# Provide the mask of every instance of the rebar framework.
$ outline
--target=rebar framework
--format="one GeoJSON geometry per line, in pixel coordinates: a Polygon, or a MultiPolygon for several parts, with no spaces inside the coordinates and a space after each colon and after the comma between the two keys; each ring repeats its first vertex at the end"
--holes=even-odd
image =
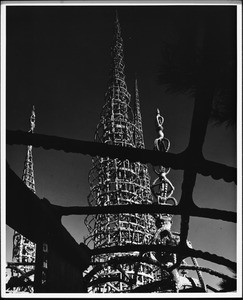
{"type": "MultiPolygon", "coordinates": [[[[144,143],[138,93],[137,82],[135,88],[135,102],[136,108],[133,114],[130,104],[130,95],[127,89],[124,72],[123,47],[120,25],[116,14],[115,26],[114,41],[111,53],[112,61],[108,88],[105,98],[105,102],[95,136],[95,141],[112,145],[122,146],[134,148],[145,148],[144,143]]],[[[152,204],[152,197],[150,187],[150,179],[146,165],[141,163],[109,158],[95,157],[93,160],[93,167],[89,174],[90,187],[91,191],[88,199],[90,206],[124,205],[135,204],[152,204]]],[[[86,219],[86,224],[91,234],[86,241],[88,245],[92,240],[94,248],[98,248],[118,245],[135,244],[139,245],[149,243],[153,236],[155,229],[153,216],[147,214],[129,213],[125,213],[117,215],[113,214],[92,216],[86,219]]],[[[135,285],[146,284],[150,282],[154,279],[152,266],[145,263],[136,263],[131,265],[127,264],[109,265],[95,275],[93,281],[96,281],[96,286],[92,288],[92,292],[117,292],[129,290],[135,285]],[[102,279],[109,275],[116,278],[117,280],[102,284],[102,279]]],[[[93,262],[99,262],[108,261],[113,258],[123,256],[128,254],[116,253],[99,255],[93,257],[93,262]]]]}
{"type": "MultiPolygon", "coordinates": [[[[11,272],[11,277],[23,277],[23,284],[24,285],[12,288],[10,287],[8,291],[17,292],[33,292],[34,271],[34,267],[36,252],[36,245],[31,241],[16,231],[14,231],[13,240],[13,245],[12,264],[10,264],[11,272]]],[[[26,158],[24,164],[24,168],[23,172],[22,179],[26,186],[34,193],[36,193],[35,185],[34,172],[33,158],[32,151],[32,145],[28,145],[27,148],[26,158]]],[[[34,133],[35,123],[35,110],[34,106],[33,106],[30,118],[30,130],[27,132],[34,133]]]]}

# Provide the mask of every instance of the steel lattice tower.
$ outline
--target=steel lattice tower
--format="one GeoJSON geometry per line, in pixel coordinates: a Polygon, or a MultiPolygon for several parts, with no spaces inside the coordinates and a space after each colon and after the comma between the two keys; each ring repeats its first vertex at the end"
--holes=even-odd
{"type": "MultiPolygon", "coordinates": [[[[21,276],[25,278],[26,286],[22,287],[14,288],[13,292],[22,292],[20,291],[29,292],[33,292],[33,280],[34,266],[28,264],[35,263],[36,246],[35,244],[16,231],[14,231],[13,240],[13,254],[12,259],[13,263],[16,263],[16,265],[13,269],[14,264],[11,268],[12,270],[12,277],[19,277],[21,276]]],[[[35,186],[34,173],[33,160],[32,149],[32,145],[27,146],[27,150],[23,173],[22,178],[23,181],[30,190],[34,193],[36,193],[35,186]]],[[[30,119],[30,128],[29,132],[33,133],[35,126],[35,110],[33,105],[33,107],[30,119]]]]}
{"type": "MultiPolygon", "coordinates": [[[[119,21],[116,14],[114,38],[111,54],[112,60],[110,74],[107,91],[105,95],[105,104],[103,107],[100,120],[95,135],[95,141],[120,146],[144,148],[144,142],[143,135],[137,83],[135,85],[135,112],[133,113],[130,104],[131,97],[127,89],[124,72],[123,49],[123,43],[119,21]]],[[[132,163],[127,160],[123,161],[116,159],[97,157],[93,159],[93,167],[90,172],[89,176],[90,188],[91,191],[88,200],[90,205],[96,206],[115,205],[140,204],[152,204],[152,197],[150,187],[150,181],[147,166],[140,163],[132,163]]],[[[151,241],[155,230],[154,220],[152,216],[137,213],[133,214],[126,213],[117,215],[100,215],[87,217],[85,222],[91,235],[85,240],[88,245],[92,241],[95,248],[131,244],[146,244],[151,241]]],[[[151,282],[154,278],[152,266],[144,263],[140,263],[112,265],[106,267],[95,275],[94,279],[98,284],[93,285],[92,292],[99,292],[108,293],[126,291],[130,290],[134,286],[151,282]],[[99,283],[105,276],[117,276],[118,280],[105,283],[99,283]]],[[[109,254],[97,255],[92,260],[96,262],[102,262],[128,255],[138,255],[138,253],[113,253],[109,254]]]]}

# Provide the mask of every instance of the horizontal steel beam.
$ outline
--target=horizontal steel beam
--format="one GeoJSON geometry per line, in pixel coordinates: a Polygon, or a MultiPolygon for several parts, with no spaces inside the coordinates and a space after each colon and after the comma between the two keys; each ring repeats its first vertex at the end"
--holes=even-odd
{"type": "MultiPolygon", "coordinates": [[[[65,207],[56,205],[52,205],[53,208],[59,216],[78,215],[116,214],[125,213],[141,213],[145,214],[166,213],[176,215],[183,215],[183,213],[188,214],[188,208],[184,209],[181,205],[175,206],[164,205],[154,204],[133,204],[131,205],[121,205],[99,206],[81,206],[65,207]]],[[[204,208],[200,208],[195,205],[190,210],[190,216],[207,218],[232,222],[236,222],[237,216],[235,212],[221,210],[215,209],[204,208]]]]}

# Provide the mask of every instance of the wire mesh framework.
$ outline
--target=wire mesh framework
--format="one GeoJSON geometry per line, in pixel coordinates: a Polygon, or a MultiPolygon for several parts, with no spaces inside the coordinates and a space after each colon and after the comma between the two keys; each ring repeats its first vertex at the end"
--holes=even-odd
{"type": "MultiPolygon", "coordinates": [[[[108,87],[105,97],[105,102],[95,136],[95,141],[112,145],[122,146],[136,148],[145,148],[143,134],[138,92],[137,80],[135,86],[135,109],[133,113],[130,104],[131,97],[127,89],[124,72],[123,49],[123,44],[120,26],[117,15],[115,25],[114,42],[111,53],[112,58],[112,62],[108,87]]],[[[89,180],[91,192],[88,199],[90,205],[96,206],[139,204],[152,204],[152,197],[150,187],[150,179],[147,167],[145,164],[124,160],[96,157],[93,160],[93,167],[89,174],[89,180]]],[[[113,215],[114,214],[93,216],[86,218],[86,224],[91,234],[87,240],[88,245],[92,239],[95,248],[120,245],[133,244],[142,245],[150,242],[155,231],[154,220],[150,214],[125,214],[113,215]]],[[[95,275],[93,280],[100,281],[98,280],[110,275],[118,280],[107,283],[98,285],[91,290],[94,292],[115,292],[129,290],[135,285],[145,284],[151,282],[154,278],[153,269],[150,265],[143,263],[138,263],[131,265],[126,264],[115,266],[108,266],[100,272],[95,275]]],[[[123,256],[128,254],[116,253],[101,255],[93,257],[94,262],[100,262],[123,256]]]]}
{"type": "MultiPolygon", "coordinates": [[[[31,241],[16,231],[14,231],[13,240],[13,245],[12,264],[10,264],[11,272],[11,276],[21,278],[24,280],[19,281],[19,286],[11,287],[7,290],[14,292],[33,292],[34,272],[34,267],[36,252],[36,245],[31,241]]],[[[24,168],[23,172],[22,179],[26,186],[34,193],[36,193],[35,185],[34,172],[34,168],[32,150],[32,145],[28,145],[27,148],[26,158],[24,164],[24,168]]],[[[33,105],[30,121],[30,128],[29,132],[34,134],[35,122],[35,109],[33,105]]]]}

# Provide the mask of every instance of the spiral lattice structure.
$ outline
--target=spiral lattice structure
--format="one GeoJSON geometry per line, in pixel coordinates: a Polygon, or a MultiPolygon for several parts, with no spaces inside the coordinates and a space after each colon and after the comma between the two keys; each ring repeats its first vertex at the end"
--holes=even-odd
{"type": "MultiPolygon", "coordinates": [[[[133,147],[144,148],[144,142],[137,84],[135,90],[135,108],[133,112],[130,106],[131,97],[127,89],[124,72],[123,47],[120,25],[116,16],[115,25],[114,40],[111,52],[112,59],[109,82],[107,91],[105,95],[105,104],[102,110],[100,119],[95,136],[95,141],[125,147],[133,147]]],[[[122,205],[133,204],[152,203],[152,197],[150,187],[150,179],[146,165],[139,163],[132,163],[128,160],[122,161],[117,159],[113,159],[98,157],[93,158],[93,167],[89,173],[90,193],[88,200],[90,205],[100,206],[111,205],[122,205]]],[[[129,244],[141,244],[150,242],[153,236],[154,224],[153,216],[141,214],[130,214],[126,213],[117,215],[99,215],[86,218],[86,224],[89,230],[90,235],[85,242],[92,244],[96,248],[129,244]]],[[[118,265],[109,265],[101,271],[95,275],[93,280],[99,281],[109,276],[115,277],[119,280],[96,285],[91,290],[94,292],[117,292],[130,290],[135,285],[145,284],[153,280],[153,271],[152,266],[144,263],[135,263],[131,265],[126,264],[118,265]]],[[[127,253],[112,253],[93,257],[94,262],[101,262],[108,261],[112,258],[120,257],[129,254],[127,253]]],[[[139,255],[138,253],[128,253],[132,255],[139,255]]]]}

